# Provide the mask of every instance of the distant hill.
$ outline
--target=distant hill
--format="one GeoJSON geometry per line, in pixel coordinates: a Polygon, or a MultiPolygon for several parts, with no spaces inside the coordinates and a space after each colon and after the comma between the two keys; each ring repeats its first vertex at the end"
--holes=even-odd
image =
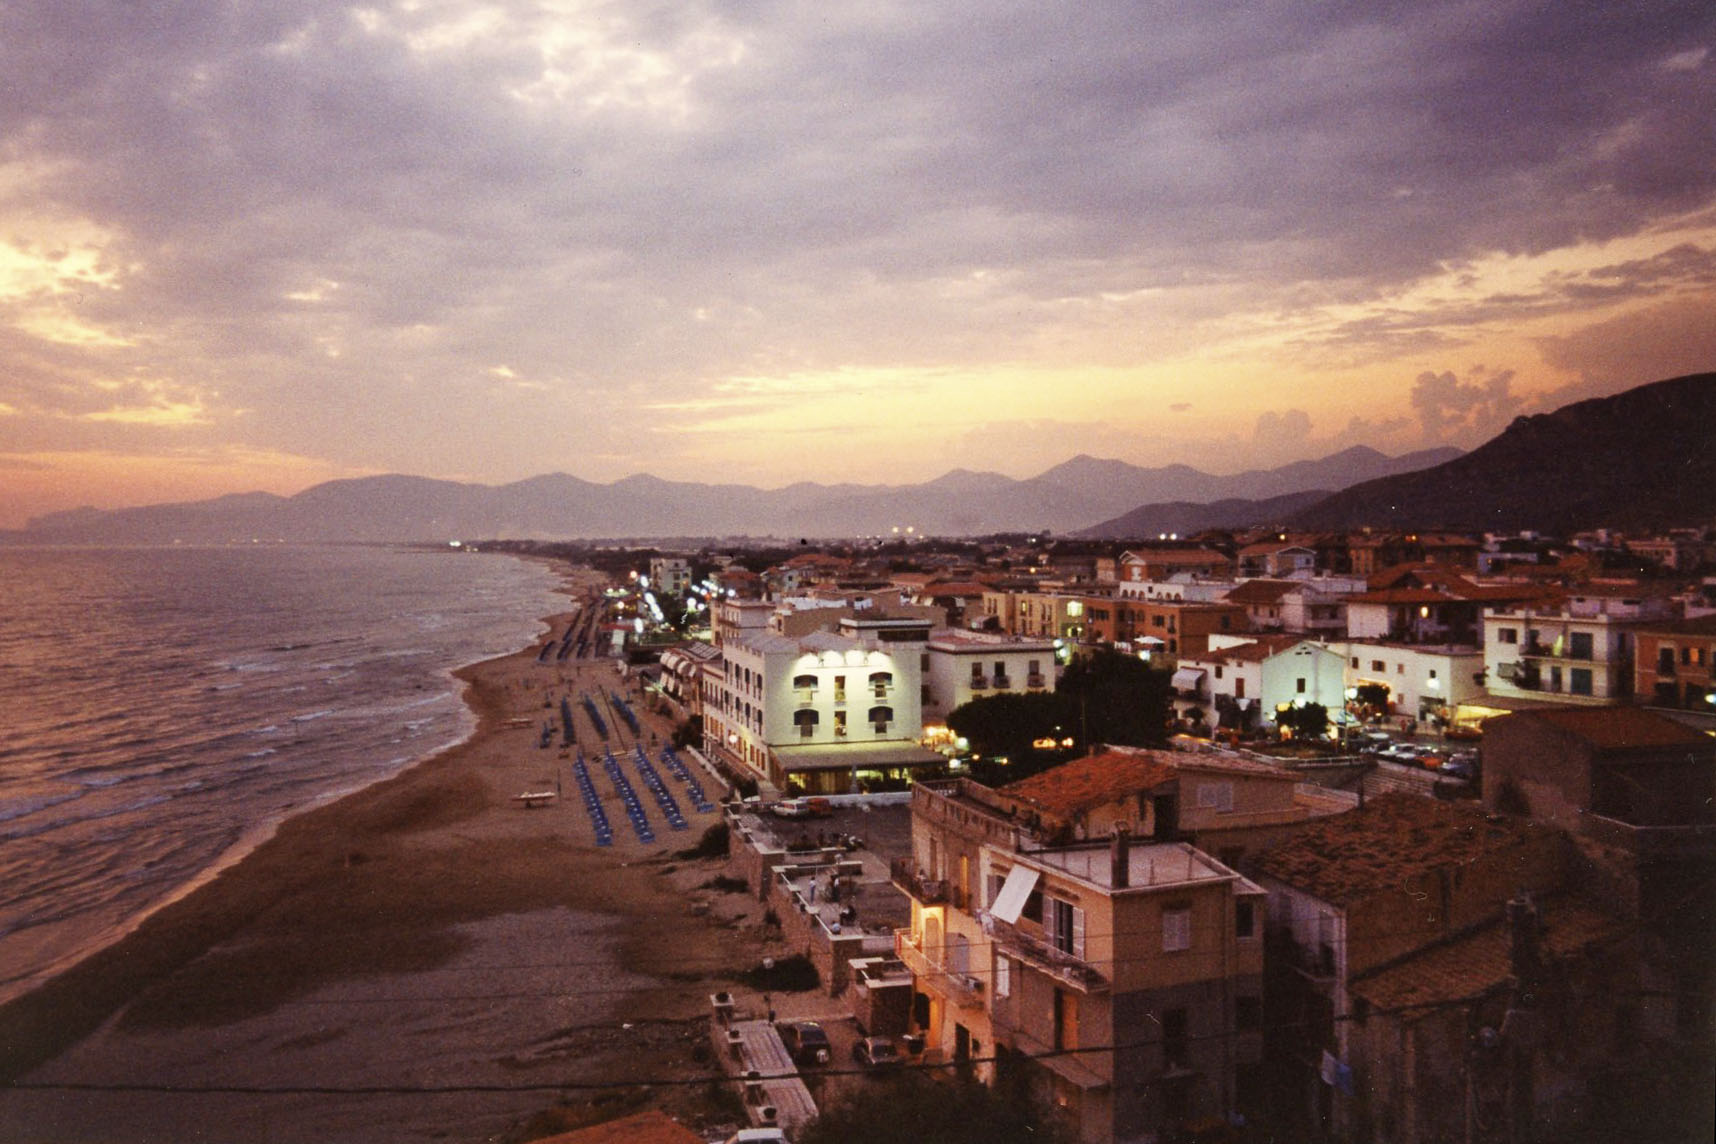
{"type": "Polygon", "coordinates": [[[1166,534],[1187,536],[1209,529],[1238,529],[1281,522],[1328,497],[1328,490],[1312,490],[1259,500],[1231,498],[1205,504],[1183,501],[1141,506],[1121,516],[1083,530],[1079,535],[1091,539],[1127,540],[1149,539],[1166,534]]]}
{"type": "Polygon", "coordinates": [[[835,537],[887,534],[896,527],[949,536],[1032,530],[1076,531],[1146,504],[1191,504],[1274,497],[1334,487],[1444,461],[1458,450],[1439,450],[1393,458],[1361,446],[1318,460],[1222,477],[1182,465],[1148,468],[1081,455],[1025,481],[997,473],[955,470],[924,484],[894,486],[796,484],[779,489],[669,481],[642,474],[604,485],[563,474],[549,474],[497,487],[393,474],[323,483],[288,498],[255,492],[200,502],[102,511],[82,509],[40,517],[6,539],[37,543],[222,543],[255,539],[299,541],[403,541],[487,538],[556,539],[731,535],[835,537]]]}
{"type": "Polygon", "coordinates": [[[1716,373],[1702,373],[1645,385],[1611,397],[1583,401],[1552,412],[1517,418],[1502,434],[1470,453],[1429,469],[1355,484],[1295,514],[1288,523],[1308,529],[1387,528],[1444,528],[1466,531],[1531,528],[1562,534],[1593,527],[1644,528],[1700,524],[1716,519],[1716,373]]]}

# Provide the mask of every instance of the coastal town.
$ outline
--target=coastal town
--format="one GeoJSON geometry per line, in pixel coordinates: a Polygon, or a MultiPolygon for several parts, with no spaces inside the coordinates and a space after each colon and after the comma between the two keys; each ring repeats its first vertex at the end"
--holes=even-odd
{"type": "Polygon", "coordinates": [[[779,931],[774,957],[808,960],[814,986],[792,999],[712,992],[709,1033],[755,1131],[812,1140],[820,1103],[888,1101],[873,1074],[914,1070],[1010,1094],[1068,1141],[1677,1139],[1682,1127],[1709,1121],[1712,876],[1716,871],[1716,537],[1690,529],[1659,535],[1214,534],[1121,547],[1022,535],[989,543],[884,540],[797,550],[606,551],[614,579],[538,656],[606,655],[623,690],[675,732],[663,756],[727,787],[728,872],[779,931]],[[1097,739],[1087,683],[1081,727],[1052,697],[1087,665],[1154,684],[1126,693],[1155,720],[1133,743],[1097,739]],[[1047,725],[997,757],[1001,721],[1028,721],[1033,698],[1047,725]]]}
{"type": "Polygon", "coordinates": [[[428,560],[525,558],[550,568],[569,603],[529,648],[461,670],[477,735],[385,781],[291,818],[254,852],[34,991],[0,1006],[0,1115],[20,1139],[155,1139],[248,1139],[832,1142],[859,1139],[1124,1142],[1697,1140],[1710,1116],[1716,851],[1716,536],[1708,530],[1489,535],[1269,529],[1115,543],[1032,534],[943,540],[903,533],[839,543],[721,541],[685,547],[496,540],[421,550],[428,560]]]}

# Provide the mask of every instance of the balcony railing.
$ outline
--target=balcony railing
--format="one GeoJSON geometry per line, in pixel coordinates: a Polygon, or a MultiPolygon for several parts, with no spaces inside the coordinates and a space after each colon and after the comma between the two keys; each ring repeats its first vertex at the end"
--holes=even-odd
{"type": "Polygon", "coordinates": [[[952,971],[913,941],[910,930],[895,930],[895,953],[921,982],[926,982],[956,1004],[966,1008],[981,1008],[983,981],[971,975],[952,971]]]}
{"type": "Polygon", "coordinates": [[[890,881],[898,888],[923,905],[945,904],[949,899],[949,885],[946,879],[931,879],[915,868],[910,858],[895,858],[890,863],[890,881]]]}
{"type": "Polygon", "coordinates": [[[981,676],[972,676],[969,682],[970,689],[974,691],[984,690],[989,687],[989,681],[987,677],[981,676]]]}
{"type": "Polygon", "coordinates": [[[1046,687],[1046,677],[1041,673],[1029,673],[1026,677],[1026,685],[1028,689],[1040,689],[1046,687]]]}
{"type": "Polygon", "coordinates": [[[1004,675],[997,675],[993,677],[993,684],[995,688],[1005,690],[1011,688],[1011,680],[1010,676],[1004,675]]]}
{"type": "Polygon", "coordinates": [[[1081,959],[1059,949],[1013,925],[991,917],[987,923],[997,944],[1007,952],[1066,985],[1086,993],[1107,991],[1111,985],[1108,979],[1093,966],[1081,959]]]}

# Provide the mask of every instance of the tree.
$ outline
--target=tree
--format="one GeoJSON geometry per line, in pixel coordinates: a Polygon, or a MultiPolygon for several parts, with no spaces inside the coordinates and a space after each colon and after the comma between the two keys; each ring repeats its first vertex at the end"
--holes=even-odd
{"type": "Polygon", "coordinates": [[[1168,672],[1155,670],[1138,658],[1108,649],[1100,649],[1074,660],[1062,675],[1054,696],[1063,703],[1067,724],[1082,750],[1094,742],[1136,746],[1161,746],[1167,743],[1171,703],[1171,678],[1168,672]]]}
{"type": "Polygon", "coordinates": [[[953,733],[967,740],[975,754],[989,757],[1004,756],[1021,761],[1037,753],[1032,742],[1042,739],[1057,739],[1070,732],[1061,730],[1065,723],[1065,708],[1055,694],[1041,692],[1022,694],[1008,692],[975,699],[955,709],[948,717],[948,726],[953,733]]]}
{"type": "Polygon", "coordinates": [[[1288,731],[1293,738],[1316,739],[1326,736],[1329,725],[1329,717],[1325,706],[1314,702],[1301,705],[1290,705],[1278,711],[1276,717],[1277,726],[1288,731]]]}

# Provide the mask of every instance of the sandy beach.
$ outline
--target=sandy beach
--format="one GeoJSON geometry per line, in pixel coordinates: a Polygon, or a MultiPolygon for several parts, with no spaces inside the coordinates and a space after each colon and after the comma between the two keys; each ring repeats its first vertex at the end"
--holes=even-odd
{"type": "MultiPolygon", "coordinates": [[[[721,863],[684,857],[719,813],[698,813],[682,798],[689,829],[671,832],[650,803],[656,843],[639,842],[599,766],[592,769],[615,831],[612,847],[599,848],[572,781],[569,751],[538,746],[543,721],[559,722],[559,697],[625,690],[612,660],[539,662],[535,647],[461,671],[480,726],[471,738],[392,779],[286,821],[267,843],[196,891],[153,915],[134,932],[0,1011],[0,1138],[15,1141],[287,1141],[518,1140],[579,1121],[597,1107],[642,1099],[695,1122],[718,1119],[721,1104],[701,1057],[708,994],[769,952],[753,899],[709,886],[721,863]],[[515,795],[560,787],[565,797],[530,810],[515,795]]],[[[636,702],[646,748],[672,726],[636,702]]],[[[585,756],[599,759],[601,742],[580,709],[576,723],[585,756]]],[[[615,725],[612,746],[631,752],[631,733],[615,725]]],[[[593,586],[589,576],[567,587],[575,595],[593,586]]]]}

